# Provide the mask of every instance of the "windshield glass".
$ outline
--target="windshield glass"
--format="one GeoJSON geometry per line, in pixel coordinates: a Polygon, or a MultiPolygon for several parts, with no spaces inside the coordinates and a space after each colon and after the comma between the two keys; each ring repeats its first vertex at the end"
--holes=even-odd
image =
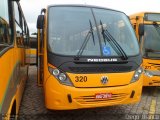
{"type": "Polygon", "coordinates": [[[103,37],[102,32],[101,26],[103,26],[104,30],[108,29],[108,31],[121,47],[126,53],[127,56],[130,56],[137,55],[139,52],[138,44],[134,33],[132,27],[129,22],[128,19],[123,13],[106,9],[91,8],[83,7],[50,7],[49,10],[49,14],[48,19],[49,17],[48,26],[48,47],[49,51],[56,54],[65,55],[71,55],[75,56],[77,55],[79,51],[83,51],[80,56],[120,56],[117,53],[108,42],[105,41],[103,37]],[[102,25],[100,24],[100,20],[104,24],[102,25]],[[94,33],[89,32],[91,31],[91,27],[92,27],[92,32],[94,33]],[[88,37],[87,39],[86,41],[86,36],[88,37]],[[87,35],[90,34],[92,35],[87,35]]]}
{"type": "Polygon", "coordinates": [[[151,57],[155,58],[156,57],[160,57],[160,27],[156,25],[144,25],[144,34],[143,38],[145,39],[142,40],[142,44],[143,56],[147,57],[151,57]]]}

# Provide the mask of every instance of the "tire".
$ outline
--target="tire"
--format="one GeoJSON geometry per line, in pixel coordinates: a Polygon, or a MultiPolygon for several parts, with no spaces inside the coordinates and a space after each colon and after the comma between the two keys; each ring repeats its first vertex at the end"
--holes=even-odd
{"type": "Polygon", "coordinates": [[[14,101],[11,111],[10,118],[10,120],[17,120],[16,107],[16,101],[14,101]]]}

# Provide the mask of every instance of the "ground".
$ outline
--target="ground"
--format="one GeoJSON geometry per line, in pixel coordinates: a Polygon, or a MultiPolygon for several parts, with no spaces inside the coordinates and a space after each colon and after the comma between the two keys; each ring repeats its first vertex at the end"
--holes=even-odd
{"type": "Polygon", "coordinates": [[[61,111],[55,111],[47,110],[44,105],[44,100],[42,87],[38,87],[36,82],[37,78],[36,73],[37,73],[37,69],[35,66],[31,66],[29,70],[29,78],[27,82],[21,104],[19,114],[19,120],[137,120],[141,119],[146,120],[151,119],[160,120],[160,87],[145,87],[143,88],[143,92],[140,103],[133,104],[114,106],[104,107],[100,108],[84,109],[79,110],[61,111]]]}

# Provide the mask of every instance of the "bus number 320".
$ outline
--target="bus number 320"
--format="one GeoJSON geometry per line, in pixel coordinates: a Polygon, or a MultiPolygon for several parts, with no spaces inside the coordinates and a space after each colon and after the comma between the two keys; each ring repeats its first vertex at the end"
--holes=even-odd
{"type": "Polygon", "coordinates": [[[75,82],[87,82],[87,76],[75,76],[75,82]]]}

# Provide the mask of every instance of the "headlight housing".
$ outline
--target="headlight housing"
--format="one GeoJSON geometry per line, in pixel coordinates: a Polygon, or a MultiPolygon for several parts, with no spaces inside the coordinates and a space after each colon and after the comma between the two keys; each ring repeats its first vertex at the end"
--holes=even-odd
{"type": "Polygon", "coordinates": [[[142,67],[139,67],[135,72],[132,78],[131,83],[136,82],[138,80],[139,80],[140,77],[143,72],[143,71],[142,67]]]}
{"type": "Polygon", "coordinates": [[[148,77],[153,77],[153,73],[152,72],[148,70],[144,70],[144,75],[146,75],[148,77]]]}
{"type": "Polygon", "coordinates": [[[49,72],[56,78],[57,78],[58,81],[62,84],[69,86],[73,86],[73,84],[70,80],[68,76],[63,72],[60,70],[56,68],[49,67],[49,72]]]}

